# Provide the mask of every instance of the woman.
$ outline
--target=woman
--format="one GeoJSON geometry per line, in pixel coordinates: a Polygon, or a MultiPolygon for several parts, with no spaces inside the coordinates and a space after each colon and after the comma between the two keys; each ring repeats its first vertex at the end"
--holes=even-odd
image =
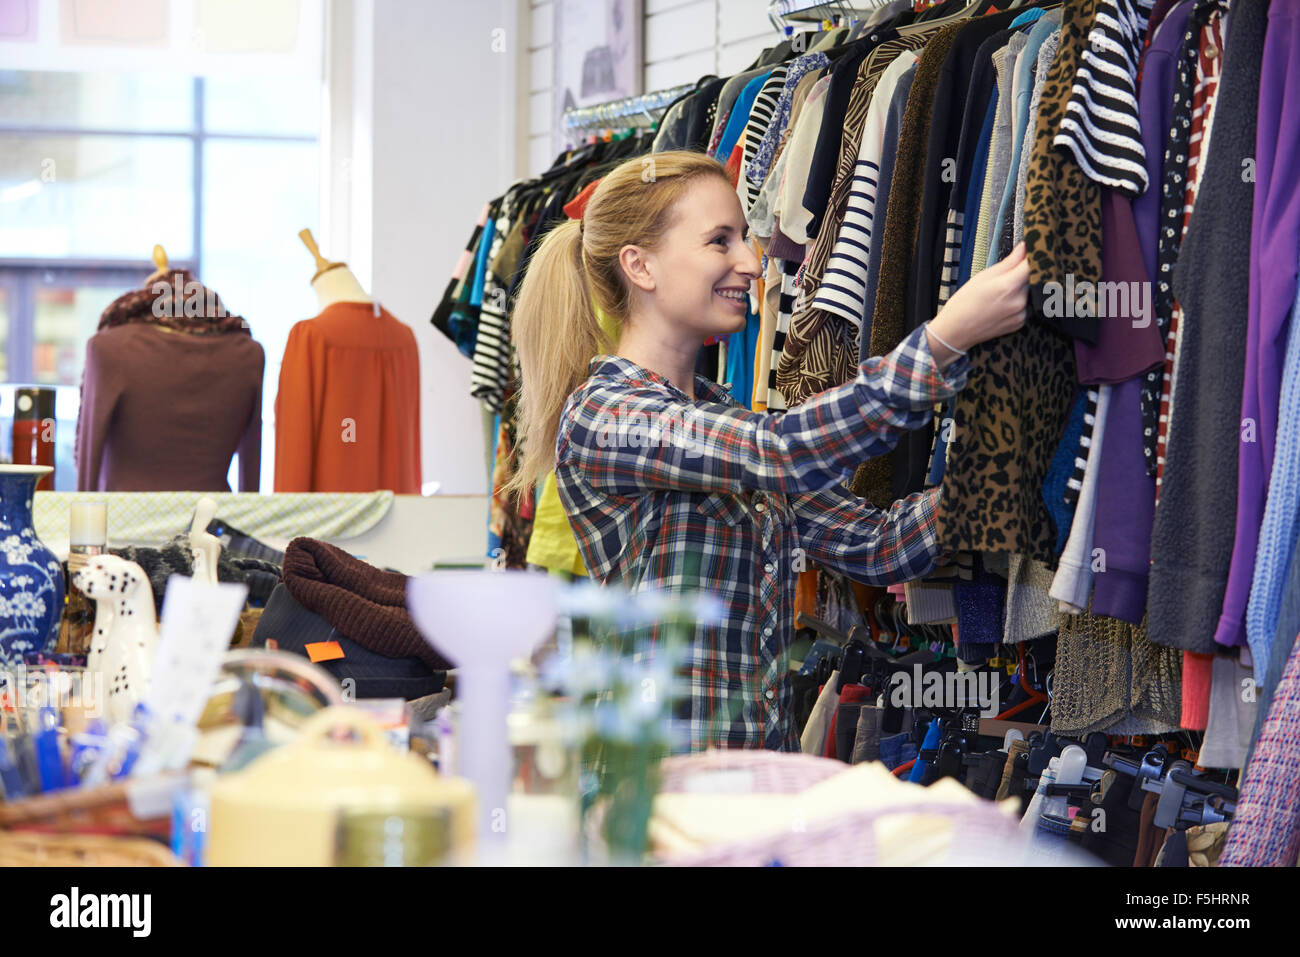
{"type": "Polygon", "coordinates": [[[721,164],[699,153],[666,152],[625,162],[606,176],[591,195],[583,220],[561,223],[541,242],[521,289],[513,321],[523,380],[521,395],[522,461],[511,490],[529,489],[551,468],[583,557],[594,579],[633,588],[702,589],[720,596],[727,617],[718,624],[700,625],[685,662],[686,692],[674,707],[681,722],[675,748],[752,747],[798,750],[787,674],[797,571],[812,561],[870,585],[901,581],[928,573],[938,556],[935,526],[938,487],[912,495],[882,513],[842,487],[860,461],[890,451],[904,430],[918,427],[965,382],[969,346],[1019,329],[1025,320],[1028,274],[1023,248],[970,280],[926,326],[914,331],[889,355],[864,361],[856,378],[783,414],[756,413],[737,405],[723,389],[693,373],[703,342],[744,328],[750,283],[760,274],[739,200],[721,164]],[[596,309],[617,327],[607,338],[596,309]]]}

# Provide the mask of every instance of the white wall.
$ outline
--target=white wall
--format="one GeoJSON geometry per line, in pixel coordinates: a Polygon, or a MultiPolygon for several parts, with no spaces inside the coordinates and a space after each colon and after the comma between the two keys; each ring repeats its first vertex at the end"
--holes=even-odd
{"type": "MultiPolygon", "coordinates": [[[[648,92],[694,82],[704,75],[731,75],[747,67],[764,48],[774,45],[781,38],[768,19],[766,0],[643,0],[643,90],[648,92]]],[[[551,125],[554,112],[552,22],[554,12],[552,0],[530,0],[532,20],[528,46],[528,137],[526,173],[533,176],[549,166],[559,151],[551,125]]]]}
{"type": "Polygon", "coordinates": [[[514,180],[520,24],[516,0],[432,0],[413,4],[404,0],[331,0],[327,24],[327,133],[324,143],[322,251],[329,258],[347,260],[360,280],[386,308],[414,330],[421,351],[423,479],[445,493],[483,493],[487,490],[486,447],[480,403],[469,395],[471,363],[428,322],[485,202],[503,191],[514,180]]]}
{"type": "MultiPolygon", "coordinates": [[[[322,133],[322,252],[329,258],[347,260],[360,280],[395,315],[414,329],[421,352],[424,481],[447,493],[482,493],[487,487],[486,459],[491,440],[484,432],[480,404],[469,396],[471,364],[427,322],[484,204],[518,178],[539,172],[553,161],[553,0],[423,0],[329,0],[326,21],[326,123],[322,133]]],[[[645,90],[692,82],[704,74],[736,72],[779,38],[767,19],[763,0],[645,0],[644,44],[645,90]]]]}

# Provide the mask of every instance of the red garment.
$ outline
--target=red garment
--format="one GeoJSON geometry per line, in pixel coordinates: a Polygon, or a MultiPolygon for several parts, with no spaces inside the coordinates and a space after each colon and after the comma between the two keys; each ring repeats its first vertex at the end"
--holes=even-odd
{"type": "MultiPolygon", "coordinates": [[[[860,684],[847,684],[840,690],[839,704],[859,702],[866,701],[870,696],[870,689],[860,684]]],[[[836,729],[839,710],[838,704],[832,714],[823,756],[829,758],[838,758],[836,743],[836,729]]]]}
{"type": "Polygon", "coordinates": [[[386,488],[400,494],[420,494],[421,484],[419,361],[413,330],[381,308],[377,316],[371,303],[334,303],[315,318],[297,323],[292,329],[285,350],[275,405],[276,445],[275,492],[367,492],[386,488]]]}
{"type": "Polygon", "coordinates": [[[563,211],[569,219],[583,219],[586,207],[594,191],[602,180],[597,178],[588,184],[571,200],[563,206],[563,211]]]}
{"type": "Polygon", "coordinates": [[[1183,651],[1182,687],[1182,710],[1180,720],[1181,725],[1184,729],[1205,731],[1208,721],[1208,711],[1212,679],[1212,671],[1214,655],[1183,651]]]}
{"type": "Polygon", "coordinates": [[[725,164],[724,169],[730,180],[731,184],[734,188],[738,186],[743,164],[743,135],[740,141],[736,143],[729,158],[725,164]]]}

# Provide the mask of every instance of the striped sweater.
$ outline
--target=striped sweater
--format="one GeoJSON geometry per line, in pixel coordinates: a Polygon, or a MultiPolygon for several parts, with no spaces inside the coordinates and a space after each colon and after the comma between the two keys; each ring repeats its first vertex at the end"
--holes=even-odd
{"type": "Polygon", "coordinates": [[[1110,186],[1132,196],[1140,195],[1147,187],[1144,149],[1142,144],[1136,88],[1139,61],[1154,0],[1099,0],[1094,19],[1074,77],[1073,89],[1053,145],[1069,150],[1087,177],[1104,186],[1110,186]]]}

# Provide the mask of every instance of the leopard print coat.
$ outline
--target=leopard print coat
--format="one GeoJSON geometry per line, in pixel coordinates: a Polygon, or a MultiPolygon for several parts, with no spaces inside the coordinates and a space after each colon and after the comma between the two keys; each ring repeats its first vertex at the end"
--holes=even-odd
{"type": "MultiPolygon", "coordinates": [[[[939,513],[939,542],[949,548],[1021,553],[1056,567],[1055,530],[1040,491],[1051,456],[1063,432],[1077,378],[1072,340],[1062,332],[1077,330],[1037,309],[1019,333],[982,344],[971,351],[972,368],[966,388],[955,399],[952,435],[939,513]]],[[[1073,80],[1096,10],[1097,0],[1065,4],[1059,48],[1042,91],[1026,185],[1025,239],[1030,268],[1031,301],[1040,306],[1042,284],[1073,274],[1075,282],[1101,280],[1101,211],[1099,186],[1085,176],[1070,153],[1051,144],[1072,91],[1073,80]]]]}

